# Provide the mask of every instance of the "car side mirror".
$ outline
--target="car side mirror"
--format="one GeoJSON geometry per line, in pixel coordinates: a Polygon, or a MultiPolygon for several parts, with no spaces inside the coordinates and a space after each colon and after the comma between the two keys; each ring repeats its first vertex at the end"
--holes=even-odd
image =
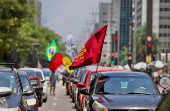
{"type": "Polygon", "coordinates": [[[80,83],[80,82],[75,85],[79,88],[84,88],[85,86],[85,84],[84,83],[80,83]]]}
{"type": "Polygon", "coordinates": [[[41,83],[45,83],[45,80],[41,80],[41,83]]]}
{"type": "Polygon", "coordinates": [[[22,95],[25,96],[29,96],[34,94],[34,92],[30,90],[31,91],[23,91],[22,95]]]}
{"type": "Polygon", "coordinates": [[[90,95],[90,94],[87,89],[82,89],[81,88],[80,93],[86,95],[90,95]]]}

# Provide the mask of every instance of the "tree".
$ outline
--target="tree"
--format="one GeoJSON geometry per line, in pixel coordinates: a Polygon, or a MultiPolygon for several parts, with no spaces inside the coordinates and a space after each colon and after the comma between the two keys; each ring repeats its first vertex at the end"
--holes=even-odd
{"type": "MultiPolygon", "coordinates": [[[[146,30],[147,32],[146,27],[146,25],[142,26],[137,32],[136,41],[136,47],[137,45],[136,50],[136,54],[137,62],[144,61],[145,61],[146,55],[147,52],[145,44],[146,40],[146,30]]],[[[158,49],[159,45],[158,39],[154,33],[153,32],[152,39],[152,55],[156,55],[159,51],[158,49]]],[[[125,47],[124,48],[120,53],[120,57],[123,58],[120,64],[123,65],[126,63],[127,63],[128,59],[128,49],[129,48],[125,47]]]]}
{"type": "MultiPolygon", "coordinates": [[[[147,28],[145,24],[144,26],[140,27],[142,28],[137,31],[136,42],[137,46],[136,44],[137,48],[136,46],[137,51],[136,49],[136,54],[137,62],[141,61],[145,61],[147,50],[145,43],[146,43],[146,35],[147,29],[145,28],[147,28]]],[[[152,55],[156,55],[159,51],[158,49],[159,45],[158,37],[156,37],[156,36],[153,32],[152,37],[152,55]]]]}
{"type": "Polygon", "coordinates": [[[17,37],[18,29],[19,28],[20,28],[23,23],[27,21],[31,21],[35,11],[33,7],[30,4],[31,1],[34,1],[32,0],[24,0],[0,0],[0,49],[1,51],[0,58],[1,61],[4,55],[9,55],[9,53],[15,46],[17,37]]]}
{"type": "Polygon", "coordinates": [[[122,51],[120,53],[120,57],[123,58],[121,62],[120,61],[120,65],[125,65],[128,61],[128,48],[126,47],[124,47],[122,51]]]}
{"type": "Polygon", "coordinates": [[[36,49],[38,54],[37,57],[41,57],[44,60],[46,60],[45,55],[45,50],[51,40],[55,39],[62,53],[65,53],[65,49],[64,45],[61,41],[61,37],[53,32],[53,31],[48,30],[47,28],[43,28],[36,25],[33,21],[33,17],[34,15],[39,13],[34,7],[34,0],[0,0],[0,51],[1,49],[0,57],[0,61],[8,60],[13,56],[16,58],[15,56],[16,55],[11,55],[11,52],[16,52],[18,57],[19,62],[23,64],[31,64],[32,51],[33,49],[32,43],[40,43],[40,47],[36,49]]]}

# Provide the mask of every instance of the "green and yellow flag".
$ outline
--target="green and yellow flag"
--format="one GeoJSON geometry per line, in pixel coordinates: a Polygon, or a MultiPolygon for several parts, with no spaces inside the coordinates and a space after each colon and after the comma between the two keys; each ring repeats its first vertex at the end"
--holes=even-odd
{"type": "Polygon", "coordinates": [[[52,40],[52,41],[48,46],[46,50],[46,55],[49,62],[50,62],[55,55],[59,52],[59,48],[56,43],[55,40],[52,40]]]}

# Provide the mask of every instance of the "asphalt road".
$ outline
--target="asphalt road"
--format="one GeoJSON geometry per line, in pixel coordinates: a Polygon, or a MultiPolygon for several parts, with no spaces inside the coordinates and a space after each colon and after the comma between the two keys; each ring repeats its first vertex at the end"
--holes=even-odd
{"type": "Polygon", "coordinates": [[[62,86],[61,83],[57,83],[56,88],[56,92],[55,96],[51,95],[48,93],[48,98],[47,102],[42,105],[43,106],[39,108],[39,111],[76,111],[74,107],[73,109],[73,106],[71,100],[69,96],[66,96],[65,91],[65,87],[62,86]]]}

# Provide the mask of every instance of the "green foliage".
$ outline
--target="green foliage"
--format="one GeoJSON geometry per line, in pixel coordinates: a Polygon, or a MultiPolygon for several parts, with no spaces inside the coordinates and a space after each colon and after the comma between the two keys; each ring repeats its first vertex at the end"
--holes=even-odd
{"type": "MultiPolygon", "coordinates": [[[[145,25],[141,27],[142,28],[138,30],[136,38],[136,56],[137,62],[144,61],[145,61],[147,50],[145,45],[146,39],[146,30],[147,32],[146,27],[146,25],[145,25]]],[[[156,55],[158,53],[158,49],[159,45],[158,39],[154,33],[153,32],[152,39],[152,55],[156,55]]],[[[120,57],[123,58],[123,59],[120,64],[123,65],[128,61],[128,48],[125,47],[120,53],[120,57]]]]}
{"type": "MultiPolygon", "coordinates": [[[[146,39],[146,31],[147,33],[146,27],[147,29],[146,25],[142,26],[141,29],[137,32],[136,41],[136,45],[137,43],[136,47],[137,51],[136,49],[137,62],[141,61],[145,61],[145,57],[147,52],[146,53],[147,50],[145,45],[146,39]]],[[[158,53],[158,49],[159,45],[158,39],[154,33],[152,35],[152,55],[156,55],[158,53]]]]}
{"type": "Polygon", "coordinates": [[[33,17],[35,14],[39,14],[39,13],[34,7],[34,0],[0,0],[0,51],[1,49],[0,57],[0,61],[3,61],[4,57],[4,55],[9,55],[8,57],[12,56],[11,55],[11,51],[15,49],[16,49],[18,57],[19,62],[25,63],[22,62],[28,63],[26,62],[31,62],[32,56],[31,56],[33,48],[32,43],[40,43],[40,47],[38,48],[37,49],[38,55],[44,60],[46,60],[45,55],[45,50],[51,40],[55,39],[62,53],[66,52],[65,51],[65,47],[61,41],[61,37],[53,32],[45,28],[40,27],[33,23],[33,17]]]}
{"type": "Polygon", "coordinates": [[[125,65],[127,63],[128,59],[128,48],[126,47],[124,47],[122,51],[120,53],[120,57],[123,58],[123,59],[120,64],[121,65],[125,65]]]}

